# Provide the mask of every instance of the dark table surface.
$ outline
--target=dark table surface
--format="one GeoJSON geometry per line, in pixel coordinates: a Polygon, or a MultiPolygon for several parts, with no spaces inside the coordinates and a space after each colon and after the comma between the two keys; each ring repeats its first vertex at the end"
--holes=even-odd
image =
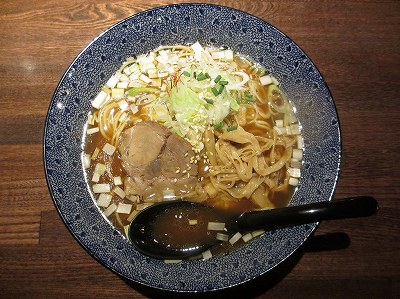
{"type": "MultiPolygon", "coordinates": [[[[381,207],[375,217],[323,222],[314,235],[295,255],[269,275],[230,291],[208,295],[217,297],[270,298],[400,298],[400,246],[399,242],[400,206],[400,135],[400,1],[246,1],[228,0],[223,1],[207,1],[237,8],[260,17],[289,35],[312,59],[323,75],[333,95],[340,120],[342,137],[342,165],[335,198],[366,194],[376,196],[381,207]]],[[[80,51],[96,36],[113,24],[131,15],[149,8],[174,2],[158,0],[102,1],[39,0],[35,1],[0,1],[0,298],[54,298],[59,297],[138,298],[172,296],[163,292],[129,284],[94,260],[72,237],[58,215],[49,194],[43,169],[42,148],[44,122],[50,100],[58,82],[68,66],[80,51]]]]}

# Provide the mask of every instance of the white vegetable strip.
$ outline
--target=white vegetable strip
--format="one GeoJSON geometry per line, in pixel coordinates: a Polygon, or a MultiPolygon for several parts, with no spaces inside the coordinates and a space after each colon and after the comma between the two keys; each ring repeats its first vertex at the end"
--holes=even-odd
{"type": "Polygon", "coordinates": [[[117,213],[126,214],[130,214],[131,210],[132,210],[132,206],[131,204],[119,203],[116,211],[117,213]]]}
{"type": "Polygon", "coordinates": [[[239,232],[236,233],[236,234],[232,236],[229,240],[229,243],[232,245],[236,243],[242,236],[243,235],[239,232]]]}
{"type": "Polygon", "coordinates": [[[100,184],[94,184],[93,187],[93,192],[96,193],[106,193],[111,191],[110,185],[107,183],[102,183],[100,184]]]}
{"type": "Polygon", "coordinates": [[[97,200],[97,204],[101,207],[103,207],[105,208],[109,206],[111,202],[112,197],[111,194],[105,193],[101,193],[98,198],[97,200]]]}
{"type": "Polygon", "coordinates": [[[225,223],[215,222],[208,222],[208,226],[207,229],[210,230],[219,231],[223,231],[225,228],[225,223]]]}
{"type": "Polygon", "coordinates": [[[113,202],[104,212],[104,214],[107,218],[108,217],[113,213],[116,211],[117,207],[113,202]]]}

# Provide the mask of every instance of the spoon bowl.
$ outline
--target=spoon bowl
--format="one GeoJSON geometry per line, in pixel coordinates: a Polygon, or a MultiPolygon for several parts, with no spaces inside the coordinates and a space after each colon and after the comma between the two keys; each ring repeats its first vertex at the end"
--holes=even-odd
{"type": "Polygon", "coordinates": [[[155,204],[145,209],[138,214],[131,223],[128,233],[129,238],[134,246],[144,254],[159,259],[180,259],[198,256],[211,247],[223,241],[225,236],[231,236],[237,232],[247,232],[261,229],[270,230],[297,225],[335,219],[350,218],[371,216],[376,212],[378,205],[375,198],[368,196],[360,196],[329,202],[319,202],[310,204],[267,210],[252,211],[239,214],[184,200],[176,200],[155,204]],[[221,231],[219,236],[217,232],[217,238],[210,231],[221,231]]]}

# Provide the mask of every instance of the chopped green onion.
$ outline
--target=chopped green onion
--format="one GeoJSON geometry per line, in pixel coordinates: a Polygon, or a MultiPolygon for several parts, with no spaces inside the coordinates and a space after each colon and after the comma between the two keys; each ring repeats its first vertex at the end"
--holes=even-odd
{"type": "Polygon", "coordinates": [[[218,94],[221,94],[222,93],[224,89],[224,85],[221,85],[218,91],[218,94]]]}
{"type": "Polygon", "coordinates": [[[209,74],[206,72],[205,74],[206,78],[210,79],[211,78],[209,74]]]}
{"type": "Polygon", "coordinates": [[[193,77],[196,78],[197,76],[196,72],[193,72],[193,77]]]}
{"type": "Polygon", "coordinates": [[[220,75],[218,75],[214,80],[215,83],[217,83],[221,80],[222,76],[220,75]]]}
{"type": "Polygon", "coordinates": [[[216,96],[217,96],[221,93],[214,87],[212,87],[211,90],[215,97],[216,96]]]}
{"type": "Polygon", "coordinates": [[[214,128],[217,129],[221,128],[223,126],[223,122],[222,121],[219,123],[214,125],[214,128]]]}
{"type": "Polygon", "coordinates": [[[220,80],[218,83],[221,85],[227,85],[229,82],[225,80],[220,80]]]}
{"type": "Polygon", "coordinates": [[[215,102],[211,99],[205,98],[205,100],[208,104],[212,104],[215,102]]]}
{"type": "Polygon", "coordinates": [[[202,73],[200,73],[197,77],[196,79],[199,81],[201,81],[207,79],[206,75],[202,73]]]}
{"type": "Polygon", "coordinates": [[[190,73],[188,71],[184,71],[182,74],[188,77],[190,77],[190,73]]]}
{"type": "Polygon", "coordinates": [[[228,126],[227,131],[233,131],[237,129],[239,127],[236,125],[234,125],[229,127],[228,126]]]}

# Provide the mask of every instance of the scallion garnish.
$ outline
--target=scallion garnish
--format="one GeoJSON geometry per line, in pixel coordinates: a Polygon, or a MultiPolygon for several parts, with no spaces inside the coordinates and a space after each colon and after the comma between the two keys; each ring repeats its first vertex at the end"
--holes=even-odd
{"type": "Polygon", "coordinates": [[[222,121],[219,123],[214,125],[214,128],[217,129],[221,128],[223,126],[223,122],[222,121]]]}
{"type": "Polygon", "coordinates": [[[229,82],[225,80],[220,80],[218,83],[221,85],[227,85],[229,82]]]}
{"type": "Polygon", "coordinates": [[[211,90],[214,95],[214,96],[218,96],[220,94],[218,90],[214,87],[212,87],[211,90]]]}
{"type": "Polygon", "coordinates": [[[201,81],[207,79],[206,75],[201,72],[202,73],[198,74],[196,79],[199,81],[201,81]]]}
{"type": "Polygon", "coordinates": [[[217,83],[221,80],[222,76],[220,75],[218,75],[214,80],[215,83],[217,83]]]}
{"type": "Polygon", "coordinates": [[[218,91],[218,94],[221,94],[223,91],[225,86],[223,85],[221,85],[218,91]]]}
{"type": "Polygon", "coordinates": [[[239,127],[236,125],[234,125],[229,127],[228,126],[227,131],[233,131],[237,129],[239,127]]]}
{"type": "Polygon", "coordinates": [[[206,78],[210,79],[211,78],[209,74],[206,72],[205,74],[206,78]]]}
{"type": "Polygon", "coordinates": [[[184,71],[182,74],[188,77],[190,77],[190,73],[188,71],[184,71]]]}
{"type": "Polygon", "coordinates": [[[205,98],[205,100],[208,104],[212,104],[215,102],[211,99],[205,98]]]}

